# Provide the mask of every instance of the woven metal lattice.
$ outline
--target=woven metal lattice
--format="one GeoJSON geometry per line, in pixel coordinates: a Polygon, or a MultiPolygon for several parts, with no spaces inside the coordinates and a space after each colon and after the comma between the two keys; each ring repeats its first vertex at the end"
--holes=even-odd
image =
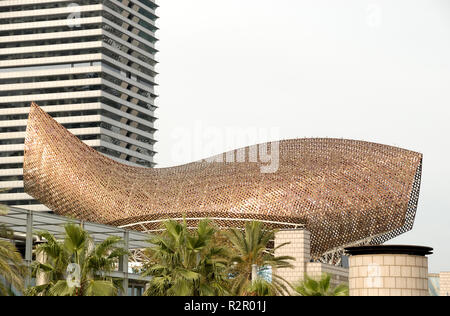
{"type": "MultiPolygon", "coordinates": [[[[330,251],[370,239],[370,244],[379,244],[411,229],[413,224],[419,195],[422,160],[422,154],[394,147],[359,141],[336,139],[300,139],[281,141],[279,145],[279,167],[276,173],[261,173],[262,162],[213,162],[201,161],[173,168],[150,169],[133,167],[118,163],[100,154],[83,143],[33,103],[30,113],[26,136],[24,166],[24,181],[25,191],[58,214],[83,220],[125,227],[135,230],[152,231],[158,230],[161,219],[186,217],[193,226],[199,218],[210,217],[223,227],[241,227],[246,220],[261,220],[275,228],[291,228],[297,225],[304,225],[311,233],[311,256],[317,258],[330,251]]],[[[250,148],[245,148],[245,152],[248,156],[250,148]]]]}

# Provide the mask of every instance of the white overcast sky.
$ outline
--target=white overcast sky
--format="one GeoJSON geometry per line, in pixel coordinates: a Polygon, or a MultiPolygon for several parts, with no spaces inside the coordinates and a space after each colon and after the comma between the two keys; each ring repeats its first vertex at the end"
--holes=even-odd
{"type": "Polygon", "coordinates": [[[450,0],[159,0],[159,59],[158,140],[156,161],[160,167],[172,166],[251,144],[255,140],[244,138],[224,141],[228,130],[250,127],[257,132],[258,141],[307,137],[332,137],[365,140],[397,146],[424,153],[424,166],[421,196],[414,230],[390,243],[427,245],[435,248],[435,255],[431,256],[431,272],[450,271],[450,146],[450,0]]]}

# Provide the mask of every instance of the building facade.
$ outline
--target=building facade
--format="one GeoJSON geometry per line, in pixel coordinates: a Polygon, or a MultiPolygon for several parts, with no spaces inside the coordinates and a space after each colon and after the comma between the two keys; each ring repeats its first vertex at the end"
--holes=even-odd
{"type": "Polygon", "coordinates": [[[155,11],[158,7],[154,0],[0,0],[0,189],[9,189],[0,193],[0,203],[30,210],[45,211],[49,210],[23,191],[23,159],[25,131],[31,102],[37,102],[48,113],[86,144],[108,157],[127,165],[149,167],[154,167],[155,121],[155,67],[156,19],[155,11]]]}
{"type": "Polygon", "coordinates": [[[450,296],[450,272],[441,272],[439,276],[440,280],[440,296],[450,296]]]}

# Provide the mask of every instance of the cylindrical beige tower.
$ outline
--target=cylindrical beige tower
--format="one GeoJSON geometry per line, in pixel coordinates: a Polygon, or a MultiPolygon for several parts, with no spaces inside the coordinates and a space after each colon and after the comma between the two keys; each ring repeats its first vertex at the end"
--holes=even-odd
{"type": "Polygon", "coordinates": [[[432,254],[432,248],[416,246],[401,246],[387,245],[385,246],[371,246],[346,248],[346,252],[350,257],[349,285],[350,289],[350,296],[428,296],[428,259],[426,256],[432,254]]]}

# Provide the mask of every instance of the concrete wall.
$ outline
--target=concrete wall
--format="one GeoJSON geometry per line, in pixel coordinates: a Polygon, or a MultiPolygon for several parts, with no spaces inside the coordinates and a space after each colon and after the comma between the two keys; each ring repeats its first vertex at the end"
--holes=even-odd
{"type": "Polygon", "coordinates": [[[349,270],[346,268],[334,266],[322,263],[316,262],[311,263],[307,263],[307,275],[312,278],[318,279],[325,273],[332,275],[331,282],[331,286],[336,286],[342,284],[347,284],[348,286],[349,280],[349,270]]]}
{"type": "Polygon", "coordinates": [[[450,296],[450,272],[443,272],[439,274],[440,278],[440,296],[450,296]]]}
{"type": "Polygon", "coordinates": [[[276,233],[275,240],[275,247],[287,242],[291,243],[279,249],[275,253],[276,256],[290,256],[295,258],[295,261],[291,263],[294,265],[294,269],[279,269],[275,272],[293,285],[304,279],[305,272],[307,272],[306,265],[310,260],[310,233],[306,230],[283,230],[276,233]]]}
{"type": "Polygon", "coordinates": [[[324,273],[328,273],[332,275],[331,285],[334,286],[344,283],[348,284],[348,269],[334,266],[317,262],[311,262],[310,249],[310,233],[305,230],[282,230],[277,233],[275,237],[275,246],[288,242],[289,244],[276,251],[275,256],[290,256],[295,258],[295,261],[293,262],[294,268],[290,269],[278,269],[276,273],[295,286],[304,279],[305,274],[316,279],[320,278],[324,273]]]}

